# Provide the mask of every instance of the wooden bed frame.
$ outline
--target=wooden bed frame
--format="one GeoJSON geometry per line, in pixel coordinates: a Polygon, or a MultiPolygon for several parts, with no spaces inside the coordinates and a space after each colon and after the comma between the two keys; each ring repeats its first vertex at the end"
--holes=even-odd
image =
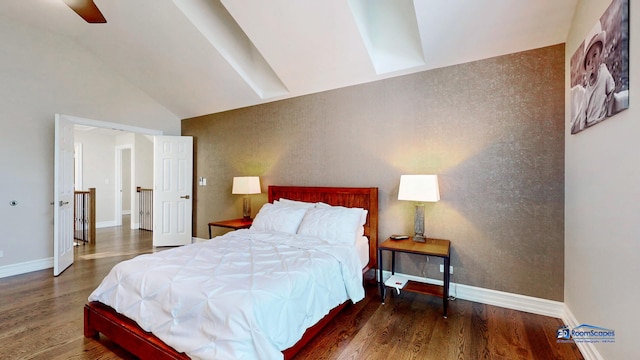
{"type": "MultiPolygon", "coordinates": [[[[100,332],[122,347],[141,359],[190,359],[186,354],[178,352],[151,333],[144,331],[132,320],[118,313],[110,307],[99,302],[90,302],[84,306],[84,337],[98,339],[100,332]]],[[[378,232],[378,188],[301,187],[293,186],[268,186],[268,198],[269,202],[283,198],[294,200],[310,202],[323,202],[335,206],[358,207],[368,210],[367,221],[365,225],[365,234],[369,239],[369,262],[363,270],[375,269],[377,262],[378,232]]],[[[307,329],[302,338],[293,346],[283,351],[284,359],[290,359],[298,352],[350,302],[348,301],[332,310],[315,325],[307,329]]]]}

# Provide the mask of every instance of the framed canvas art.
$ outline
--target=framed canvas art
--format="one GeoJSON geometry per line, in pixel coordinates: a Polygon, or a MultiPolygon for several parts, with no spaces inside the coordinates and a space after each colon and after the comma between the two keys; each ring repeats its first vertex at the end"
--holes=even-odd
{"type": "Polygon", "coordinates": [[[576,134],[608,118],[629,107],[629,5],[628,0],[613,0],[600,18],[594,25],[581,44],[570,59],[571,83],[571,134],[576,134]]]}

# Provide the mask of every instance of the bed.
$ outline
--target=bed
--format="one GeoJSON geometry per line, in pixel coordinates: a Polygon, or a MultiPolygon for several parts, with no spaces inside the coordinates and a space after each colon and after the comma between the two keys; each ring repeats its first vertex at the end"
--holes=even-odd
{"type": "MultiPolygon", "coordinates": [[[[272,204],[287,201],[297,201],[311,203],[321,203],[334,207],[361,208],[366,210],[366,220],[361,230],[368,240],[368,257],[359,259],[357,270],[361,270],[360,275],[370,269],[374,269],[376,263],[378,236],[377,188],[349,188],[315,187],[270,186],[268,192],[269,204],[264,206],[273,208],[272,204]]],[[[90,301],[85,307],[84,336],[95,339],[101,333],[133,354],[141,358],[164,359],[189,359],[186,354],[177,351],[150,332],[146,331],[133,320],[126,316],[117,312],[111,307],[99,301],[90,301]]],[[[303,334],[297,341],[281,352],[283,358],[290,359],[345,307],[351,302],[348,297],[331,309],[326,309],[319,320],[312,319],[313,324],[304,325],[303,334]]],[[[264,246],[271,246],[269,235],[238,231],[212,240],[222,243],[232,244],[245,234],[254,237],[262,236],[260,243],[264,246]]],[[[253,224],[261,223],[260,216],[264,217],[259,212],[253,224]]],[[[320,249],[313,248],[302,251],[316,251],[320,249]]],[[[350,272],[343,269],[343,277],[350,272]]],[[[286,256],[291,258],[298,255],[286,256]]],[[[234,298],[243,298],[241,295],[234,298]]],[[[206,250],[200,250],[203,254],[206,250]]],[[[168,252],[164,251],[156,254],[168,252]]]]}

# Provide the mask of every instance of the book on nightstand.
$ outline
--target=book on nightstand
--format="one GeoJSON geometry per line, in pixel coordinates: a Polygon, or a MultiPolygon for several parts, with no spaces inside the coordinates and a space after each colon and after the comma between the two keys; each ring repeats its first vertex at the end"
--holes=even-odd
{"type": "Polygon", "coordinates": [[[408,281],[408,278],[401,276],[397,275],[393,275],[390,277],[384,282],[385,286],[391,287],[396,289],[397,293],[399,294],[401,289],[405,286],[408,281]]]}

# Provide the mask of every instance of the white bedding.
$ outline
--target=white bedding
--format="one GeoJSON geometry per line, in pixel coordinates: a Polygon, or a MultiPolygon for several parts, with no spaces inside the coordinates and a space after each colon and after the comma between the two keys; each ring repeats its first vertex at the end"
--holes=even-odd
{"type": "Polygon", "coordinates": [[[364,269],[367,265],[369,261],[369,239],[365,236],[360,236],[356,241],[355,245],[361,267],[362,268],[364,269]]]}
{"type": "Polygon", "coordinates": [[[134,320],[146,331],[150,331],[169,345],[195,359],[282,359],[281,351],[290,347],[298,341],[306,329],[321,319],[330,310],[348,299],[356,302],[364,298],[360,261],[353,245],[332,244],[314,237],[292,234],[258,232],[254,230],[238,230],[205,242],[142,256],[117,264],[90,297],[88,301],[99,301],[134,320]]]}

